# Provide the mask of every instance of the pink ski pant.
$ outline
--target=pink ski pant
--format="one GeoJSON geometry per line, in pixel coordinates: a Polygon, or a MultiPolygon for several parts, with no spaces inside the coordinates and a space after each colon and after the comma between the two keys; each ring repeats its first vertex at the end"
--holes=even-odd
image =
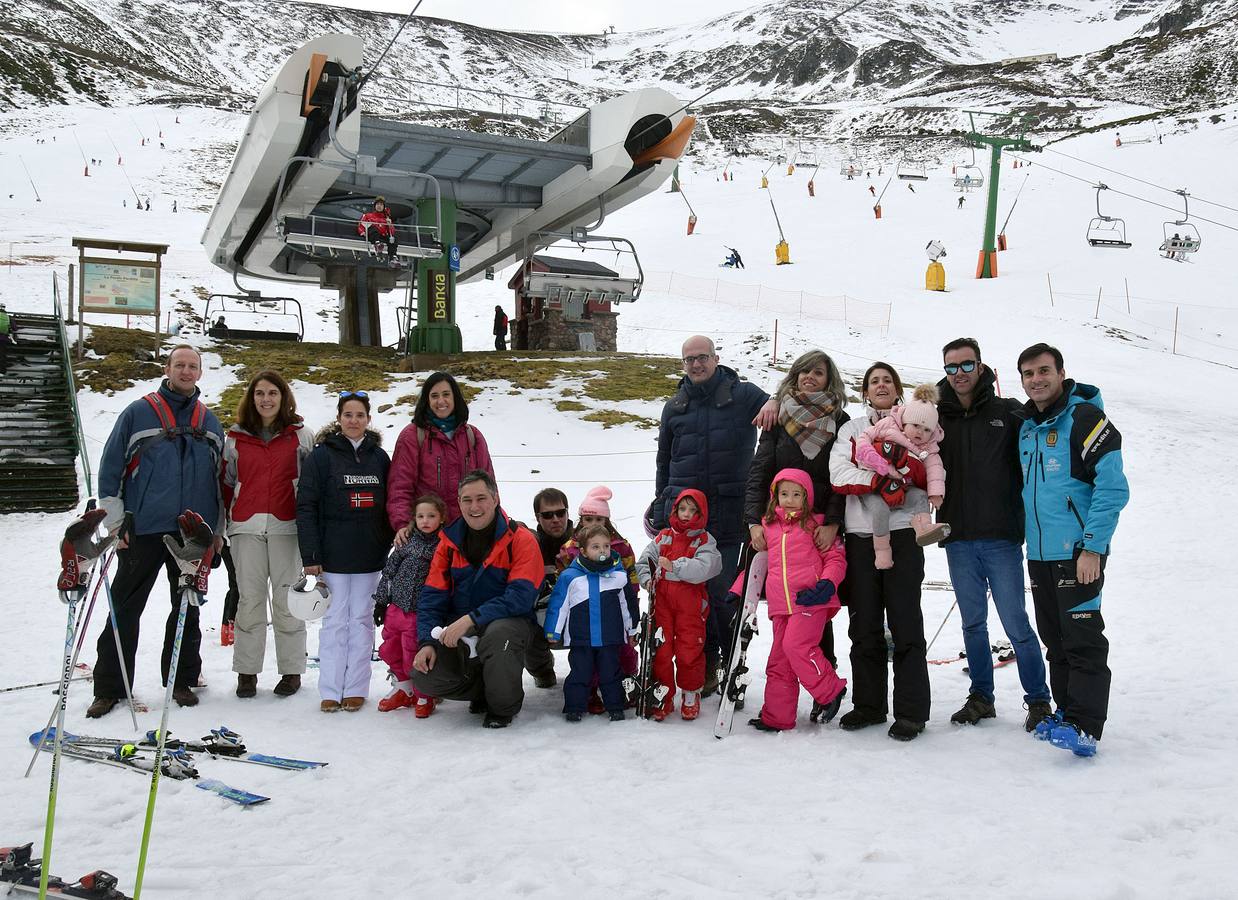
{"type": "Polygon", "coordinates": [[[795,727],[800,685],[818,702],[829,703],[846,685],[846,681],[839,677],[818,646],[826,624],[836,615],[840,607],[836,602],[825,606],[811,607],[796,606],[793,615],[773,617],[773,643],[766,666],[766,685],[761,718],[767,725],[787,731],[795,727]]]}
{"type": "MultiPolygon", "coordinates": [[[[378,650],[380,659],[385,662],[397,681],[409,681],[413,660],[419,648],[417,637],[417,618],[415,612],[407,613],[393,603],[388,605],[382,629],[382,640],[378,650]]],[[[413,696],[420,699],[423,695],[414,690],[413,696]]]]}

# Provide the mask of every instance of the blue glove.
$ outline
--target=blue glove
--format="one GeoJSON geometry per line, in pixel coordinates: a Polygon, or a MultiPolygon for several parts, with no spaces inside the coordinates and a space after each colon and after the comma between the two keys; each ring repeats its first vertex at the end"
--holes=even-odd
{"type": "Polygon", "coordinates": [[[827,604],[836,595],[836,587],[833,582],[828,579],[823,579],[812,587],[801,590],[797,593],[796,602],[800,605],[809,607],[827,604]]]}

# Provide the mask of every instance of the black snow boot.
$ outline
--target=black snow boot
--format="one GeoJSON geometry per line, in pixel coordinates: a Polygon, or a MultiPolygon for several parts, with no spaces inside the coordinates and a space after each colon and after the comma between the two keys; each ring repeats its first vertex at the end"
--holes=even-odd
{"type": "Polygon", "coordinates": [[[848,690],[844,686],[832,700],[824,704],[814,701],[809,720],[814,723],[827,723],[833,720],[839,711],[841,704],[848,690]]]}
{"type": "Polygon", "coordinates": [[[888,736],[894,739],[905,742],[913,740],[924,730],[924,723],[898,718],[894,722],[888,731],[888,736]]]}
{"type": "Polygon", "coordinates": [[[765,723],[759,716],[748,720],[748,725],[759,731],[769,733],[779,733],[783,730],[765,723]]]}
{"type": "Polygon", "coordinates": [[[718,651],[705,651],[705,678],[701,693],[701,697],[707,697],[717,692],[719,687],[721,659],[718,651]]]}
{"type": "Polygon", "coordinates": [[[1025,722],[1025,731],[1032,733],[1041,721],[1052,716],[1053,712],[1051,704],[1047,701],[1032,701],[1027,706],[1028,713],[1025,722]]]}
{"type": "Polygon", "coordinates": [[[483,727],[490,729],[499,729],[508,727],[511,723],[514,717],[495,714],[496,713],[486,712],[483,722],[483,727]]]}
{"type": "Polygon", "coordinates": [[[883,724],[887,719],[886,715],[856,707],[842,716],[839,721],[839,727],[848,731],[855,731],[869,726],[883,724]]]}
{"type": "Polygon", "coordinates": [[[972,692],[968,697],[963,707],[951,716],[951,723],[956,724],[966,724],[975,725],[982,719],[992,718],[996,717],[994,704],[979,694],[972,692]]]}
{"type": "Polygon", "coordinates": [[[554,688],[557,683],[556,672],[552,669],[532,673],[535,686],[540,689],[547,689],[554,688]]]}
{"type": "Polygon", "coordinates": [[[86,711],[86,717],[94,719],[100,718],[108,713],[120,702],[114,698],[96,697],[86,711]]]}

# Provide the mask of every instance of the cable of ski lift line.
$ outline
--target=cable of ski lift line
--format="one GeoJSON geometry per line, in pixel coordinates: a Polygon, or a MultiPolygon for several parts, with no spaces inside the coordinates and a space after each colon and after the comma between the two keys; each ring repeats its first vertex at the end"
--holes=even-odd
{"type": "MultiPolygon", "coordinates": [[[[1041,162],[1031,160],[1017,154],[1011,154],[1027,163],[1087,184],[1093,189],[1099,187],[1098,183],[1081,176],[1048,166],[1041,162]]],[[[1105,186],[1105,190],[1117,195],[1140,201],[1169,211],[1176,214],[1182,214],[1181,210],[1138,195],[1105,186]]],[[[1192,220],[1203,222],[1233,231],[1238,232],[1238,226],[1228,224],[1192,214],[1192,220]]]]}
{"type": "MultiPolygon", "coordinates": [[[[1046,145],[1042,150],[1053,153],[1083,164],[1089,165],[1110,173],[1153,187],[1164,190],[1170,193],[1178,193],[1178,189],[1170,188],[1163,185],[1140,178],[1115,169],[1110,168],[1097,163],[1056,150],[1046,145]]],[[[1238,212],[1238,207],[1233,207],[1214,201],[1207,200],[1194,194],[1190,194],[1191,200],[1231,211],[1238,212]]]]}
{"type": "Polygon", "coordinates": [[[378,58],[358,83],[357,88],[358,93],[373,75],[404,29],[412,19],[424,0],[418,0],[413,8],[406,16],[387,45],[380,54],[378,58]]]}

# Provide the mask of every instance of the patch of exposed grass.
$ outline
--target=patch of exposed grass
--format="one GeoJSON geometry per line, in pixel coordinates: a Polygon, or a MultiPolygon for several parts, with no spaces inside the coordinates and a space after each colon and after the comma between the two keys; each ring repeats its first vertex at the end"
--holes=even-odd
{"type": "Polygon", "coordinates": [[[573,400],[560,400],[554,404],[556,409],[563,412],[582,411],[589,410],[590,407],[583,403],[573,400]]]}
{"type": "Polygon", "coordinates": [[[98,354],[99,359],[88,358],[74,364],[75,376],[79,386],[95,392],[111,394],[130,387],[137,382],[158,377],[162,371],[161,365],[153,359],[158,357],[162,344],[162,338],[145,331],[108,326],[91,326],[91,332],[85,342],[85,348],[98,354]]]}
{"type": "Polygon", "coordinates": [[[586,421],[601,423],[604,429],[625,425],[632,425],[639,428],[648,429],[658,427],[658,422],[649,418],[621,411],[607,409],[609,410],[596,410],[581,417],[586,421]]]}
{"type": "Polygon", "coordinates": [[[670,396],[681,373],[680,362],[672,358],[616,354],[599,355],[585,358],[575,354],[569,361],[543,353],[531,353],[517,358],[500,357],[489,354],[452,358],[451,370],[457,377],[473,381],[507,380],[516,388],[525,390],[549,388],[556,379],[577,378],[584,380],[581,390],[583,395],[600,401],[665,399],[670,396]]]}

